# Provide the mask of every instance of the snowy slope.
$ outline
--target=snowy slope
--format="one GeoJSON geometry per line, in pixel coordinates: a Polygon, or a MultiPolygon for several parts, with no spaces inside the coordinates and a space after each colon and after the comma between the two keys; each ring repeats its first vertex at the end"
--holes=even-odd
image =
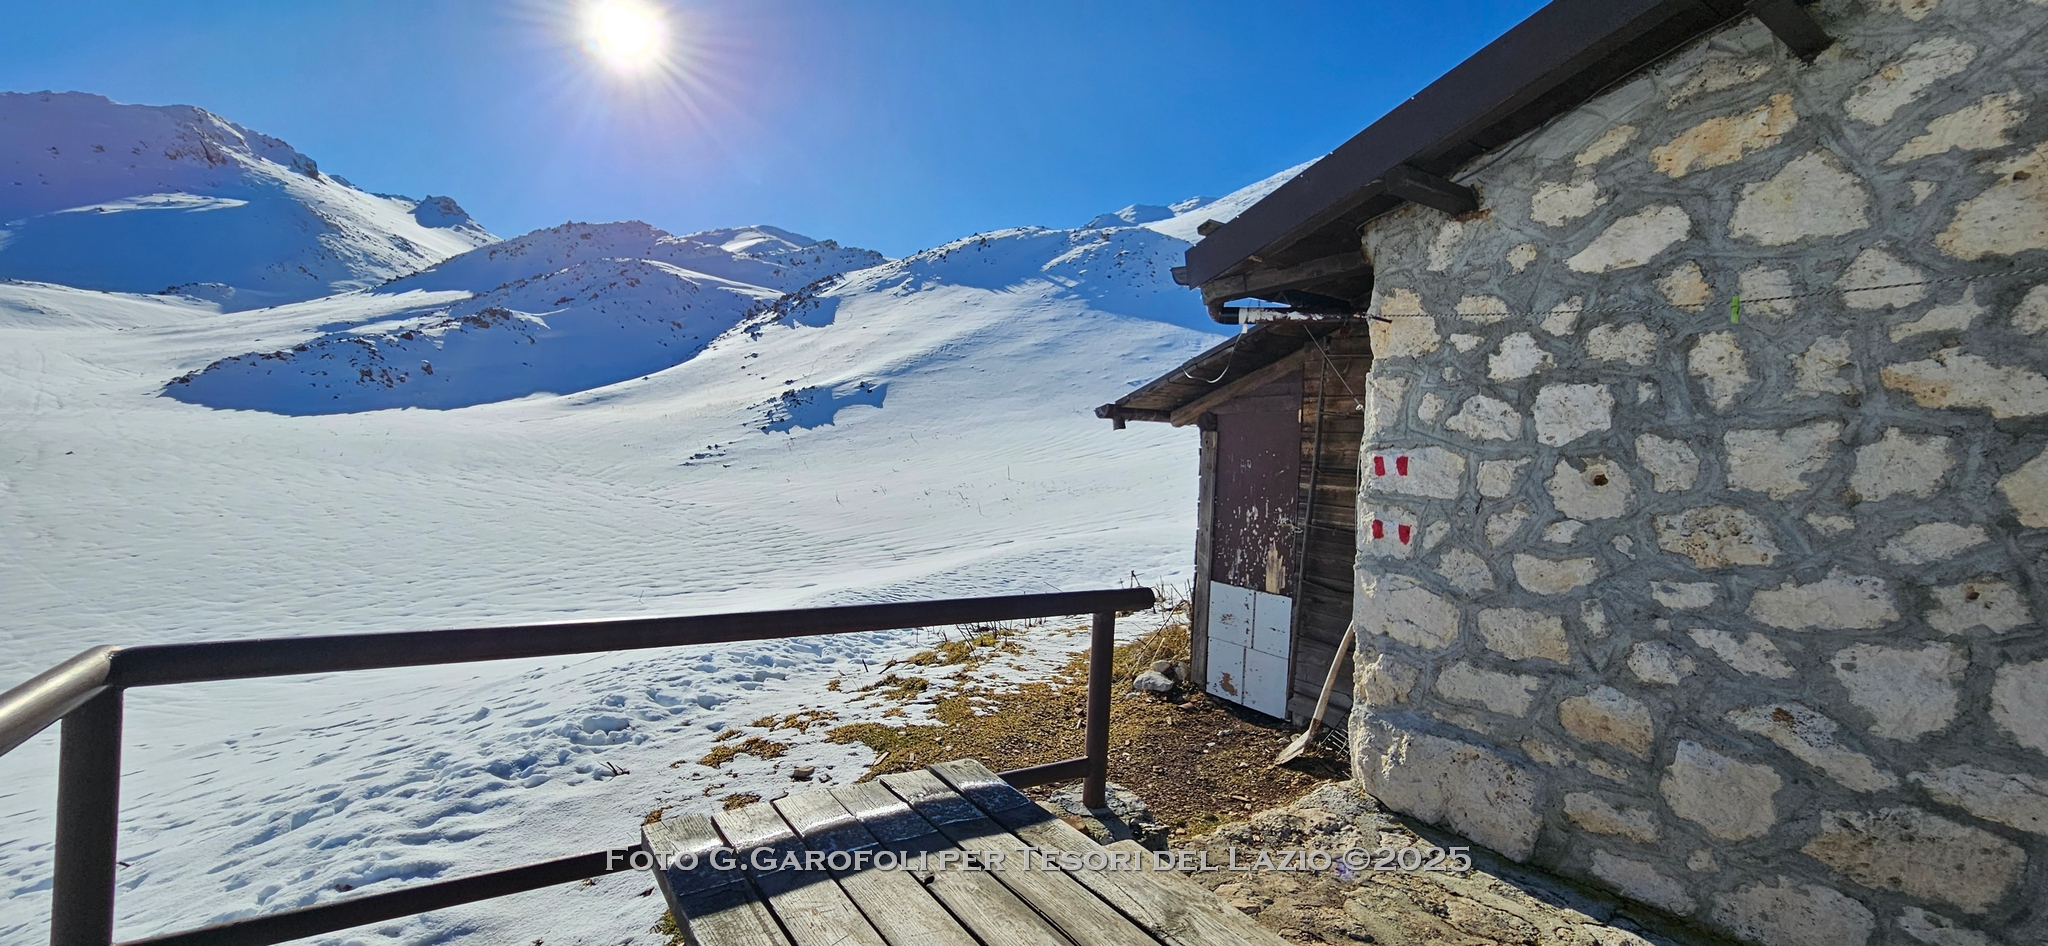
{"type": "MultiPolygon", "coordinates": [[[[1149,424],[1114,433],[1089,411],[1216,340],[1198,302],[1166,275],[1186,243],[1149,227],[996,231],[820,282],[757,309],[677,365],[582,391],[442,409],[294,413],[282,387],[258,410],[222,410],[158,395],[166,382],[238,353],[276,351],[441,310],[483,313],[472,279],[395,285],[258,311],[228,312],[193,300],[0,283],[0,681],[18,680],[88,645],[698,612],[1094,587],[1184,576],[1195,497],[1192,434],[1149,424]]],[[[123,938],[508,866],[630,839],[647,810],[707,811],[729,792],[781,793],[796,763],[849,779],[868,761],[866,749],[807,740],[780,759],[697,766],[723,728],[809,705],[860,718],[846,693],[928,638],[905,633],[141,690],[130,694],[118,928],[123,938]]],[[[321,938],[328,943],[641,943],[661,908],[643,876],[622,875],[321,938]]],[[[0,803],[0,942],[34,941],[46,920],[54,739],[49,733],[9,757],[0,803]]],[[[712,276],[664,260],[559,256],[487,296],[504,309],[556,299],[564,279],[607,306],[663,279],[712,287],[712,276]],[[599,274],[640,265],[625,290],[599,274]]],[[[561,360],[629,359],[642,345],[589,346],[561,360]]]]}
{"type": "MultiPolygon", "coordinates": [[[[312,323],[321,333],[279,350],[236,354],[170,381],[165,395],[205,406],[305,415],[405,407],[456,408],[543,393],[572,394],[665,369],[692,358],[715,337],[791,288],[840,272],[885,261],[882,255],[769,227],[722,230],[677,237],[637,221],[600,224],[567,224],[479,248],[377,288],[376,296],[410,298],[414,304],[395,313],[378,306],[375,319],[339,327],[323,315],[312,323]],[[471,295],[446,303],[451,290],[471,295]]],[[[276,308],[259,316],[279,328],[303,323],[302,310],[326,313],[330,306],[276,308]]]]}
{"type": "Polygon", "coordinates": [[[0,92],[0,276],[103,290],[152,293],[173,289],[241,309],[319,297],[343,290],[373,286],[494,240],[449,197],[412,199],[366,193],[320,171],[314,161],[284,143],[194,107],[120,105],[94,94],[0,92]]]}
{"type": "Polygon", "coordinates": [[[887,258],[871,250],[840,246],[833,240],[818,241],[779,228],[764,226],[725,229],[675,236],[638,221],[600,224],[571,223],[509,239],[447,261],[382,287],[386,292],[413,289],[466,289],[475,291],[563,269],[596,259],[641,259],[734,282],[787,292],[826,276],[883,263],[887,258]]]}
{"type": "Polygon", "coordinates": [[[1287,169],[1212,201],[1197,198],[1172,205],[1173,216],[1161,219],[1142,221],[1142,225],[1166,236],[1190,243],[1199,241],[1198,227],[1207,220],[1226,223],[1311,165],[1312,160],[1287,169]]]}

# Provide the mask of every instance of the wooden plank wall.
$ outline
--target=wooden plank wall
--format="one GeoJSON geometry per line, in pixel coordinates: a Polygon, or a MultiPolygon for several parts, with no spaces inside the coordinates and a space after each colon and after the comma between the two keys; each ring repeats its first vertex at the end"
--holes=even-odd
{"type": "MultiPolygon", "coordinates": [[[[1356,526],[1359,455],[1365,417],[1354,397],[1363,399],[1371,357],[1365,325],[1345,328],[1322,341],[1328,356],[1312,347],[1304,367],[1300,491],[1307,530],[1297,596],[1292,681],[1288,715],[1295,723],[1305,723],[1312,713],[1333,655],[1351,616],[1357,543],[1356,526]],[[1318,395],[1322,396],[1320,449],[1315,448],[1318,395]],[[1312,505],[1307,501],[1312,477],[1315,491],[1312,505]]],[[[1340,675],[1325,716],[1325,725],[1342,727],[1348,718],[1352,690],[1348,668],[1340,675]]]]}

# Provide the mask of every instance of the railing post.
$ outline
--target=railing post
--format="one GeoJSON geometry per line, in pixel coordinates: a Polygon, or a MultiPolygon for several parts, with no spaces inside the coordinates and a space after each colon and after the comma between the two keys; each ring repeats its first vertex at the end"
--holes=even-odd
{"type": "Polygon", "coordinates": [[[1107,808],[1106,785],[1109,750],[1109,734],[1115,622],[1115,612],[1100,612],[1093,616],[1090,650],[1085,741],[1088,772],[1084,778],[1082,800],[1085,807],[1095,809],[1107,808]]]}
{"type": "Polygon", "coordinates": [[[51,946],[108,946],[113,938],[116,853],[122,728],[122,690],[111,686],[64,717],[61,726],[51,934],[51,946]]]}

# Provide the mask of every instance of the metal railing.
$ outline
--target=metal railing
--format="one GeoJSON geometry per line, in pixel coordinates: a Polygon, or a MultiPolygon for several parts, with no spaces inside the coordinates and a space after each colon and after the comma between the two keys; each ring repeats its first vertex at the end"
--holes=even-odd
{"type": "MultiPolygon", "coordinates": [[[[51,941],[54,946],[108,946],[112,943],[124,690],[143,686],[712,644],[933,626],[979,624],[1092,613],[1084,756],[1001,773],[1018,788],[1081,778],[1084,804],[1100,809],[1104,804],[1115,613],[1147,609],[1155,603],[1151,590],[1140,588],[761,612],[425,631],[92,648],[0,695],[0,756],[61,719],[51,941]]],[[[617,853],[638,848],[637,843],[454,880],[438,881],[133,941],[123,946],[262,946],[612,873],[626,866],[617,853]]]]}

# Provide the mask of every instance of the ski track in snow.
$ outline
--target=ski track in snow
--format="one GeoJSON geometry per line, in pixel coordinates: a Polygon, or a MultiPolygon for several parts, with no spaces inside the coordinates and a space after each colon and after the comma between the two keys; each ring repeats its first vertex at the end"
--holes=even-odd
{"type": "MultiPolygon", "coordinates": [[[[1285,175],[1165,221],[1102,230],[999,230],[813,285],[773,306],[730,310],[737,322],[682,363],[618,381],[601,363],[559,393],[534,393],[451,410],[393,409],[296,416],[286,409],[220,410],[161,396],[170,380],[244,353],[271,352],[452,308],[491,288],[428,272],[412,282],[242,313],[189,298],[127,295],[0,280],[0,680],[12,684],[90,645],[433,628],[1048,591],[1185,580],[1194,491],[1193,432],[1141,424],[1115,433],[1090,411],[1216,341],[1198,303],[1164,275],[1187,244],[1169,230],[1232,214],[1285,175]]],[[[717,770],[695,765],[724,728],[813,707],[871,719],[883,709],[856,691],[937,633],[909,630],[834,637],[156,688],[127,694],[117,933],[125,939],[633,842],[647,811],[711,811],[731,792],[781,795],[798,763],[847,781],[872,762],[868,749],[778,731],[795,748],[775,761],[744,756],[717,770]]],[[[317,943],[646,943],[663,907],[644,873],[628,873],[324,936],[317,943]]],[[[0,942],[40,942],[47,920],[55,762],[55,729],[9,755],[0,800],[0,942]]],[[[1049,622],[1024,634],[1027,651],[978,673],[987,679],[1043,679],[1086,641],[1082,618],[1049,622]]],[[[729,254],[795,235],[750,227],[692,237],[729,254]]],[[[441,268],[503,275],[487,246],[441,268]]],[[[529,279],[587,264],[530,241],[552,255],[529,279]]],[[[1130,635],[1161,619],[1142,615],[1120,625],[1130,635]]],[[[570,359],[600,359],[601,349],[568,347],[570,359]]],[[[680,271],[709,286],[727,276],[680,271]]]]}

